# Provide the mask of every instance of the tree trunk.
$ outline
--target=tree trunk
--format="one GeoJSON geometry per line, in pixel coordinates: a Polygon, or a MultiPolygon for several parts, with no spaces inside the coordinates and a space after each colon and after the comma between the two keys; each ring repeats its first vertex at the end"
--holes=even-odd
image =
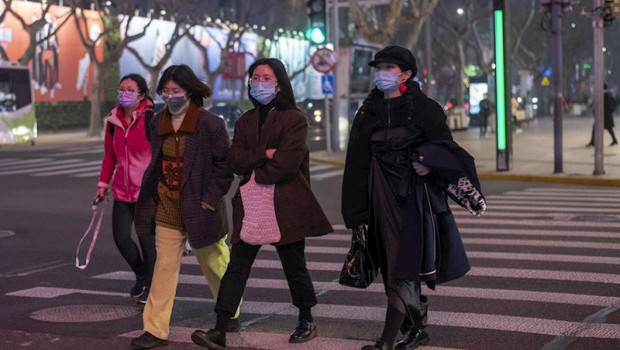
{"type": "Polygon", "coordinates": [[[101,64],[93,63],[93,77],[92,81],[93,83],[91,99],[90,126],[89,124],[88,136],[101,136],[103,122],[101,114],[101,110],[102,106],[101,99],[102,92],[104,87],[103,76],[105,76],[105,68],[101,64]]]}

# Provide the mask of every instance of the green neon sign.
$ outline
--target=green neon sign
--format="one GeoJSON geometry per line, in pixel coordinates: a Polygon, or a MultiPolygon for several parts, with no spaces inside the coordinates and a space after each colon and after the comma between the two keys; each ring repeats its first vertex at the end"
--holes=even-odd
{"type": "Polygon", "coordinates": [[[495,63],[496,85],[496,93],[497,109],[496,120],[497,149],[502,151],[506,150],[506,120],[505,81],[505,68],[504,45],[503,10],[494,10],[494,25],[495,47],[495,63]]]}

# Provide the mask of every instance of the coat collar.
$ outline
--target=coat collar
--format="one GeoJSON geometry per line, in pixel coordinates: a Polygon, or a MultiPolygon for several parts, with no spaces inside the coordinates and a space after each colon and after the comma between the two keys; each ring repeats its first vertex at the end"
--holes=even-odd
{"type": "MultiPolygon", "coordinates": [[[[191,102],[187,110],[183,120],[177,132],[195,133],[198,117],[200,111],[200,107],[191,102]]],[[[159,121],[158,126],[158,134],[161,136],[175,132],[173,128],[171,119],[171,115],[167,107],[162,112],[162,116],[159,121]]]]}

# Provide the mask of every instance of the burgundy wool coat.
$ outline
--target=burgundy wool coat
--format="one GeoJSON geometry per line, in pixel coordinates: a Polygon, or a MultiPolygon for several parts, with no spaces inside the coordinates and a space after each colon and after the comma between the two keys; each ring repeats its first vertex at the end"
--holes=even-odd
{"type": "MultiPolygon", "coordinates": [[[[255,181],[260,184],[275,184],[274,201],[277,222],[281,232],[281,240],[274,245],[284,245],[299,241],[309,236],[320,236],[334,231],[310,188],[309,163],[309,152],[306,144],[307,124],[306,117],[298,110],[279,111],[274,109],[270,110],[259,135],[258,124],[258,109],[252,109],[243,114],[236,122],[232,144],[228,157],[228,164],[235,174],[242,175],[241,187],[248,181],[253,170],[255,174],[255,181]],[[265,151],[271,148],[277,149],[272,160],[267,158],[265,151]]],[[[237,243],[240,239],[240,232],[244,215],[243,201],[238,189],[232,199],[233,215],[233,226],[232,243],[237,243]]]]}

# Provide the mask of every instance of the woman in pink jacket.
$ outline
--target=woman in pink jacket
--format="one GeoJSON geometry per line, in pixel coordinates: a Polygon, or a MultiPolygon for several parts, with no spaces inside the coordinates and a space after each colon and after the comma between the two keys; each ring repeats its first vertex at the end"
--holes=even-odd
{"type": "Polygon", "coordinates": [[[141,303],[146,303],[149,293],[156,256],[155,242],[154,235],[138,237],[140,249],[131,237],[132,225],[134,221],[134,208],[140,189],[143,174],[151,159],[151,146],[147,135],[148,123],[153,113],[153,103],[148,94],[148,88],[144,78],[136,74],[131,74],[122,78],[119,85],[117,97],[119,105],[113,109],[107,117],[106,128],[104,139],[104,155],[97,192],[97,199],[105,198],[111,179],[114,201],[112,219],[112,228],[114,240],[119,251],[137,277],[136,281],[130,292],[130,296],[137,299],[141,303]]]}

